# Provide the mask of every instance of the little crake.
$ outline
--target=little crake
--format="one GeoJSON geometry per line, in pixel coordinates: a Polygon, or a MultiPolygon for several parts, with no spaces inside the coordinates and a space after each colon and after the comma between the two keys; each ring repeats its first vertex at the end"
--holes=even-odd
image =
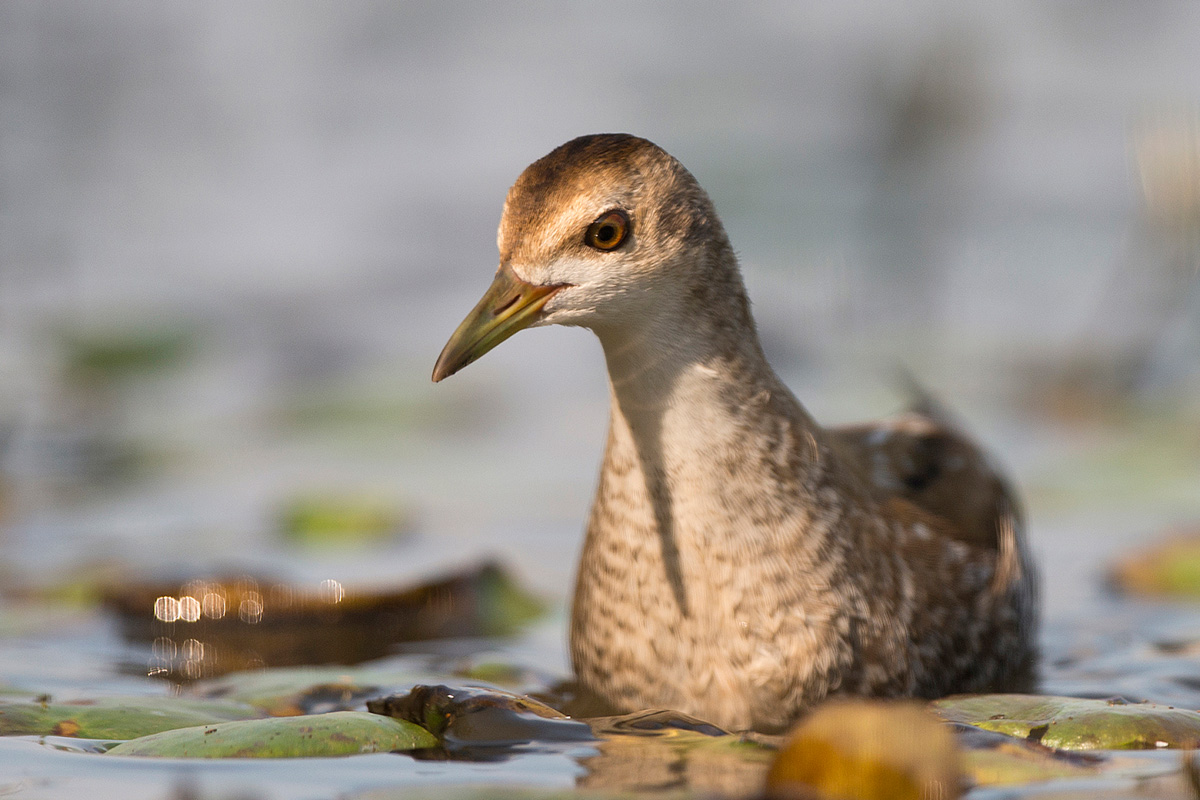
{"type": "Polygon", "coordinates": [[[734,729],[779,730],[830,694],[933,697],[958,692],[1029,690],[1036,667],[1036,584],[1015,499],[980,450],[929,404],[879,423],[827,430],[816,423],[775,374],[763,356],[733,250],[709,197],[681,164],[653,143],[624,134],[575,138],[528,167],[508,192],[498,234],[500,266],[492,286],[452,336],[434,367],[435,382],[455,373],[522,328],[550,324],[578,325],[593,330],[604,348],[611,395],[611,426],[576,583],[570,634],[570,653],[581,684],[620,711],[668,706],[734,729]]]}

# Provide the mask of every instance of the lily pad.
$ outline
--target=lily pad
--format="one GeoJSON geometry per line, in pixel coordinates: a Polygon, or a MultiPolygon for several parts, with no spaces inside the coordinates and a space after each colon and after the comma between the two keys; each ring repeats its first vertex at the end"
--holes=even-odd
{"type": "Polygon", "coordinates": [[[282,758],[342,756],[367,753],[407,750],[436,746],[436,740],[430,733],[413,724],[369,713],[344,711],[325,714],[241,721],[178,729],[125,742],[108,751],[109,755],[185,758],[282,758]]]}
{"type": "Polygon", "coordinates": [[[389,539],[406,528],[406,514],[398,504],[381,498],[365,496],[326,494],[312,494],[294,498],[281,510],[280,528],[286,538],[295,543],[308,545],[343,546],[353,544],[370,544],[389,539]]]}
{"type": "Polygon", "coordinates": [[[298,716],[332,711],[361,710],[366,698],[378,695],[384,686],[394,686],[414,683],[415,674],[398,671],[367,670],[349,667],[294,667],[232,673],[221,678],[195,683],[188,689],[200,697],[225,699],[244,703],[272,716],[298,716]]]}
{"type": "Polygon", "coordinates": [[[1073,750],[1109,749],[1114,750],[1174,748],[1194,749],[1200,746],[1200,713],[1156,704],[1016,694],[954,696],[936,701],[932,707],[944,719],[1039,742],[1053,748],[1073,750]]]}
{"type": "Polygon", "coordinates": [[[538,678],[533,671],[521,666],[501,661],[490,660],[473,663],[469,657],[461,661],[455,668],[453,673],[455,677],[485,682],[490,684],[516,688],[526,684],[538,683],[538,678]]]}
{"type": "Polygon", "coordinates": [[[92,701],[69,703],[11,702],[0,701],[0,735],[50,735],[94,739],[131,739],[170,730],[210,723],[249,719],[259,715],[254,709],[242,704],[148,696],[106,697],[92,701]]]}
{"type": "Polygon", "coordinates": [[[1134,594],[1157,596],[1167,596],[1191,599],[1200,599],[1200,532],[1194,532],[1188,535],[1176,535],[1165,541],[1131,555],[1117,563],[1110,572],[1110,582],[1118,590],[1134,594]]]}
{"type": "Polygon", "coordinates": [[[95,380],[115,380],[134,375],[154,373],[179,365],[196,351],[198,340],[197,330],[186,326],[163,327],[137,327],[63,331],[60,340],[68,375],[76,379],[95,380]]]}

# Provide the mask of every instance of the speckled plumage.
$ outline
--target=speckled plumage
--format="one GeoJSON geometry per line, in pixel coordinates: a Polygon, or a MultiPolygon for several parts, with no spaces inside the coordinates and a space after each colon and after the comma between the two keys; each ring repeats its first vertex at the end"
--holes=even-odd
{"type": "Polygon", "coordinates": [[[577,579],[570,631],[570,652],[580,683],[621,711],[668,706],[734,729],[779,730],[828,694],[932,697],[954,692],[1029,689],[1035,676],[1036,581],[1011,493],[978,449],[934,412],[919,409],[873,426],[826,430],[813,421],[768,365],[760,347],[734,254],[708,197],[682,165],[652,143],[622,134],[574,139],[529,167],[509,192],[499,234],[501,265],[525,285],[557,287],[534,324],[562,323],[590,327],[603,343],[611,390],[611,426],[577,579]],[[615,207],[628,214],[632,234],[616,251],[600,252],[583,244],[583,230],[600,214],[615,207]]]}

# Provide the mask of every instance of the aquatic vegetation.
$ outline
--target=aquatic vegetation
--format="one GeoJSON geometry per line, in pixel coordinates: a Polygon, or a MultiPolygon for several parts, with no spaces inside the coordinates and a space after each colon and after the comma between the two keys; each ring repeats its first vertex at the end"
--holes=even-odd
{"type": "Polygon", "coordinates": [[[405,512],[397,503],[376,497],[329,494],[303,494],[290,500],[280,511],[279,528],[285,538],[292,543],[311,546],[343,546],[374,544],[394,538],[403,532],[408,523],[405,512]]]}
{"type": "Polygon", "coordinates": [[[169,326],[137,325],[139,326],[64,330],[59,335],[59,343],[67,375],[72,379],[87,382],[115,381],[141,374],[151,374],[182,365],[198,348],[198,332],[191,327],[179,325],[169,326]]]}
{"type": "Polygon", "coordinates": [[[1110,583],[1118,590],[1138,595],[1175,597],[1182,599],[1200,599],[1200,530],[1178,532],[1166,540],[1128,555],[1113,566],[1110,572],[1110,583]]]}
{"type": "Polygon", "coordinates": [[[338,710],[361,710],[366,698],[379,695],[382,686],[408,683],[412,676],[405,674],[371,675],[362,670],[333,667],[293,667],[234,673],[220,678],[197,682],[188,687],[188,692],[200,698],[219,699],[246,704],[270,716],[294,716],[338,710]]]}
{"type": "Polygon", "coordinates": [[[143,756],[178,758],[282,758],[343,756],[367,753],[400,751],[432,746],[437,743],[432,735],[414,724],[362,712],[341,711],[324,714],[242,721],[182,728],[139,738],[120,744],[108,751],[108,755],[143,756]]]}
{"type": "Polygon", "coordinates": [[[543,605],[494,563],[486,563],[414,585],[387,591],[359,591],[330,578],[309,586],[244,575],[165,582],[159,581],[114,583],[105,590],[104,605],[118,616],[124,636],[131,642],[151,642],[153,651],[147,674],[181,683],[261,667],[329,663],[355,664],[386,655],[396,643],[471,636],[495,636],[513,633],[542,613],[543,605]]]}
{"type": "Polygon", "coordinates": [[[1190,749],[1200,748],[1200,713],[1151,703],[1129,703],[1119,700],[1101,700],[1018,694],[964,695],[935,701],[932,706],[942,718],[1037,742],[1050,747],[1072,750],[1190,749]]]}
{"type": "Polygon", "coordinates": [[[1105,757],[1094,753],[1083,753],[1058,750],[1039,743],[960,724],[955,726],[956,740],[961,751],[964,776],[969,783],[976,786],[1019,786],[1060,779],[1078,779],[1099,776],[1105,768],[1110,768],[1105,757]]]}
{"type": "Polygon", "coordinates": [[[531,698],[503,691],[456,687],[420,685],[405,694],[369,700],[366,705],[370,711],[418,724],[433,734],[447,747],[479,745],[506,746],[533,741],[591,741],[596,739],[587,723],[570,719],[562,713],[531,698]]]}
{"type": "Polygon", "coordinates": [[[252,718],[260,715],[257,710],[241,703],[153,696],[119,696],[63,703],[0,701],[0,735],[42,735],[67,736],[88,739],[132,739],[182,727],[252,718]]]}

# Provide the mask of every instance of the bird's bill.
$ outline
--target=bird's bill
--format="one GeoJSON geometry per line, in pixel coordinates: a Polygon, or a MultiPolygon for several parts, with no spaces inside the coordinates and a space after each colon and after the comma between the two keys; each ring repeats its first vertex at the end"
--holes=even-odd
{"type": "Polygon", "coordinates": [[[476,360],[514,334],[535,322],[551,296],[564,287],[560,285],[534,285],[519,279],[507,265],[502,265],[489,288],[478,303],[453,333],[437,360],[432,377],[437,382],[451,375],[476,360]]]}

